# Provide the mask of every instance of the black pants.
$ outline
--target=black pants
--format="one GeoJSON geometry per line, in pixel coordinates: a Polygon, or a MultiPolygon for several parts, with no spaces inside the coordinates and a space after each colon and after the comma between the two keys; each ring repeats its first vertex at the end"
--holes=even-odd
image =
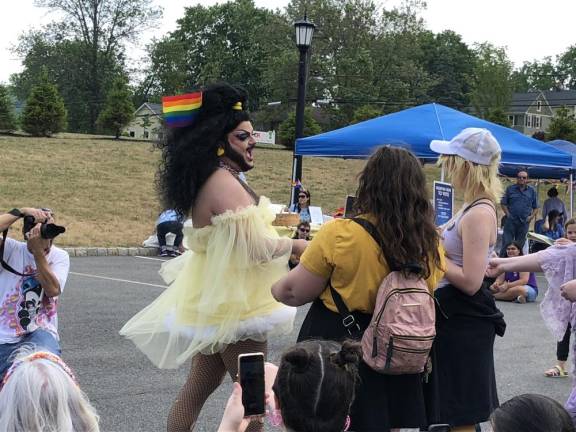
{"type": "Polygon", "coordinates": [[[562,340],[557,343],[557,361],[565,361],[568,359],[569,351],[570,340],[571,330],[571,324],[568,325],[566,332],[562,340]]]}
{"type": "Polygon", "coordinates": [[[159,244],[161,248],[166,246],[166,236],[168,233],[172,233],[176,235],[174,242],[174,248],[179,248],[182,242],[183,238],[183,224],[176,221],[167,221],[169,222],[164,222],[157,225],[157,235],[159,244]]]}

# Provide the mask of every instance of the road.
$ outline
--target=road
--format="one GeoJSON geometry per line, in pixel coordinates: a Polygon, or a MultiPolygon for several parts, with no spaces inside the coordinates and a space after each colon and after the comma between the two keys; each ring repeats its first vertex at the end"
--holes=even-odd
{"type": "MultiPolygon", "coordinates": [[[[132,343],[120,337],[118,331],[126,321],[160,294],[164,285],[157,272],[162,262],[158,259],[142,257],[86,257],[71,259],[71,273],[59,306],[59,320],[63,357],[75,371],[81,386],[97,409],[101,418],[101,427],[103,432],[164,431],[167,414],[172,401],[187,377],[189,363],[176,370],[157,370],[132,343]]],[[[571,379],[552,379],[543,377],[543,371],[553,365],[555,360],[555,342],[543,324],[536,303],[526,305],[499,303],[508,324],[505,338],[497,338],[495,350],[498,387],[501,402],[515,395],[532,392],[545,394],[562,402],[567,398],[571,387],[571,379]]],[[[196,431],[215,431],[231,388],[230,378],[226,378],[224,383],[207,402],[196,427],[196,431]]],[[[269,341],[271,361],[277,360],[284,349],[294,343],[297,331],[307,309],[303,306],[298,313],[294,332],[290,335],[269,341]]],[[[541,289],[538,301],[542,299],[545,283],[539,278],[541,289]]],[[[485,424],[482,430],[490,430],[485,424]]]]}

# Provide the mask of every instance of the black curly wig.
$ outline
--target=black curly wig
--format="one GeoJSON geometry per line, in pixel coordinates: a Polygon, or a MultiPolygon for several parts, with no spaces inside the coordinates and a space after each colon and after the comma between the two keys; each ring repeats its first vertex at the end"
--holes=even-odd
{"type": "Polygon", "coordinates": [[[202,91],[202,104],[198,116],[192,125],[186,127],[170,129],[165,141],[159,142],[157,146],[162,150],[162,158],[157,175],[157,188],[163,204],[167,208],[171,208],[187,216],[194,205],[199,191],[208,178],[218,168],[218,160],[217,151],[218,147],[229,148],[227,134],[236,128],[241,122],[250,121],[249,113],[244,110],[236,110],[231,108],[240,101],[243,107],[247,107],[247,93],[242,88],[225,83],[216,83],[194,91],[202,91]]]}

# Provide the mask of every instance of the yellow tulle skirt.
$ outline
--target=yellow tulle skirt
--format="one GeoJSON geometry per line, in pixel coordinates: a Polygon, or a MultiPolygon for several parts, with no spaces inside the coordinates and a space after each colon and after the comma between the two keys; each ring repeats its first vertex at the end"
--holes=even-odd
{"type": "Polygon", "coordinates": [[[271,285],[287,273],[292,244],[290,239],[280,238],[271,225],[274,215],[269,208],[269,201],[262,197],[259,204],[247,207],[234,212],[229,211],[212,219],[212,224],[200,229],[185,228],[185,243],[189,250],[180,257],[164,263],[160,273],[169,286],[156,300],[129,320],[119,332],[132,341],[158,368],[175,368],[197,353],[211,354],[219,352],[229,344],[248,339],[264,341],[271,335],[287,334],[291,332],[296,309],[276,302],[270,292],[271,285]]]}

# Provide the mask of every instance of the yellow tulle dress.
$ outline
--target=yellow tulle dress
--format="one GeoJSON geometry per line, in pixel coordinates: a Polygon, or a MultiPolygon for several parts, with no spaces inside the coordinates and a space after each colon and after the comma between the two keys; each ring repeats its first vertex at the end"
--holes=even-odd
{"type": "Polygon", "coordinates": [[[296,309],[276,302],[271,294],[270,286],[288,272],[288,262],[293,242],[287,238],[280,238],[271,224],[274,218],[268,199],[261,197],[259,204],[240,209],[236,212],[228,211],[212,218],[211,224],[202,228],[184,228],[184,241],[188,251],[181,256],[163,264],[160,273],[169,286],[156,300],[129,320],[119,332],[132,341],[158,368],[176,368],[196,353],[211,354],[220,352],[226,345],[247,339],[262,341],[273,335],[288,334],[292,330],[296,309]]]}

